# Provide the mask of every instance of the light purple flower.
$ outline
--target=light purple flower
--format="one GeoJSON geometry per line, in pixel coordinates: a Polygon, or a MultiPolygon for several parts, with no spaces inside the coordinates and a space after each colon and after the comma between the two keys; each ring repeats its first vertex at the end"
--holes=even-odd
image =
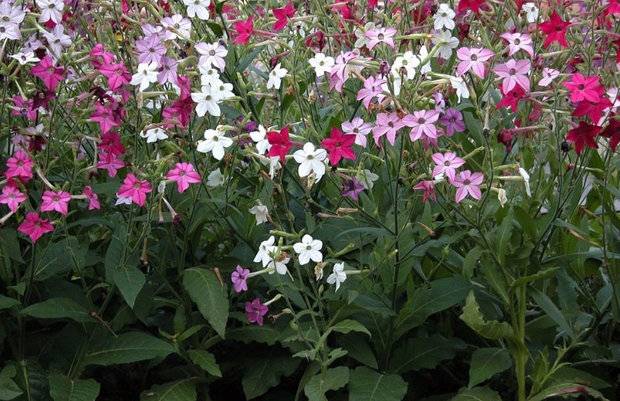
{"type": "Polygon", "coordinates": [[[361,192],[365,189],[363,184],[358,180],[354,178],[344,180],[343,189],[341,193],[343,196],[347,196],[356,201],[357,201],[361,192]]]}
{"type": "Polygon", "coordinates": [[[177,83],[177,71],[178,63],[175,59],[168,57],[164,56],[161,60],[161,68],[157,78],[159,83],[163,85],[167,82],[176,85],[177,83]]]}
{"type": "Polygon", "coordinates": [[[370,76],[364,81],[364,85],[358,92],[356,100],[361,100],[367,110],[368,109],[373,98],[377,97],[377,101],[380,103],[385,97],[383,93],[382,85],[386,84],[386,80],[382,78],[377,78],[370,76]]]}
{"type": "Polygon", "coordinates": [[[538,83],[539,86],[545,87],[549,85],[553,80],[559,76],[560,72],[557,70],[550,68],[545,67],[542,73],[543,77],[538,83]]]}
{"type": "Polygon", "coordinates": [[[351,66],[348,64],[352,61],[358,58],[359,54],[354,51],[350,51],[341,54],[336,58],[334,66],[330,69],[329,76],[330,89],[334,89],[338,92],[342,92],[342,89],[345,82],[349,77],[351,66]]]}
{"type": "Polygon", "coordinates": [[[379,141],[381,137],[385,135],[388,141],[391,145],[394,145],[396,136],[398,130],[405,126],[405,125],[397,113],[393,112],[394,113],[379,113],[377,116],[374,128],[373,129],[373,137],[377,145],[379,145],[379,141]]]}
{"type": "Polygon", "coordinates": [[[231,280],[233,284],[234,291],[237,293],[240,293],[248,290],[247,281],[248,277],[250,273],[250,270],[237,265],[235,269],[231,275],[231,280]]]}
{"type": "Polygon", "coordinates": [[[505,33],[500,36],[504,39],[509,43],[509,56],[513,55],[520,50],[523,50],[533,57],[533,51],[532,40],[529,34],[513,33],[505,33]]]}
{"type": "Polygon", "coordinates": [[[530,92],[530,82],[527,75],[530,71],[531,67],[530,61],[526,60],[518,60],[510,59],[504,64],[499,64],[495,66],[494,71],[499,77],[503,78],[502,85],[502,92],[506,94],[513,90],[516,85],[518,85],[526,92],[530,92]]]}
{"type": "Polygon", "coordinates": [[[149,64],[154,61],[158,65],[160,64],[162,58],[166,52],[166,49],[158,35],[150,35],[140,40],[136,41],[136,49],[138,53],[138,57],[139,63],[145,64],[149,64]]]}
{"type": "Polygon", "coordinates": [[[371,29],[364,34],[367,39],[366,47],[371,51],[376,45],[380,43],[384,43],[392,48],[396,47],[394,43],[393,38],[397,31],[393,28],[379,28],[375,29],[371,29]]]}
{"type": "Polygon", "coordinates": [[[355,135],[355,141],[354,143],[360,146],[365,147],[367,146],[367,140],[366,136],[371,132],[372,128],[371,124],[365,123],[363,119],[359,117],[355,117],[352,121],[348,121],[341,124],[342,129],[344,134],[355,135]]]}
{"type": "Polygon", "coordinates": [[[471,48],[463,47],[457,50],[457,57],[460,61],[457,67],[457,72],[459,76],[461,76],[470,70],[481,79],[485,78],[485,66],[484,62],[490,59],[494,54],[491,50],[484,48],[471,48]]]}
{"type": "Polygon", "coordinates": [[[482,184],[484,177],[482,173],[478,172],[473,173],[469,170],[464,170],[458,174],[452,182],[452,183],[457,189],[455,199],[456,202],[459,203],[469,194],[473,198],[477,200],[481,199],[481,192],[479,186],[482,184]]]}
{"type": "Polygon", "coordinates": [[[458,132],[463,132],[465,129],[465,125],[463,119],[462,113],[458,110],[454,108],[448,108],[440,119],[440,123],[444,125],[446,132],[446,136],[451,136],[458,132]]]}
{"type": "Polygon", "coordinates": [[[448,177],[451,182],[454,181],[456,173],[456,169],[464,165],[465,161],[452,152],[447,152],[444,154],[440,153],[436,153],[432,155],[432,159],[436,166],[431,173],[434,178],[441,174],[443,174],[448,177]]]}
{"type": "Polygon", "coordinates": [[[245,308],[246,316],[249,322],[259,324],[257,325],[262,326],[264,321],[263,317],[267,314],[269,310],[268,306],[264,305],[259,298],[255,298],[253,301],[245,303],[245,308]]]}
{"type": "Polygon", "coordinates": [[[404,117],[402,121],[408,127],[412,128],[410,132],[410,137],[411,141],[415,141],[424,137],[436,139],[438,135],[435,124],[439,117],[439,113],[435,110],[421,110],[419,111],[414,111],[412,115],[411,114],[404,117]]]}

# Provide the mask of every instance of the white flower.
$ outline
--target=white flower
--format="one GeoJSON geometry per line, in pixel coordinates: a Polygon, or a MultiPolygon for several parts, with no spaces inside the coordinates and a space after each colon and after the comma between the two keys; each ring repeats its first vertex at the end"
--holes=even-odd
{"type": "Polygon", "coordinates": [[[316,263],[323,261],[323,256],[321,252],[322,246],[323,244],[321,240],[317,240],[313,239],[310,235],[306,234],[302,238],[301,242],[295,243],[293,246],[294,251],[299,255],[298,257],[300,265],[305,265],[311,260],[316,263]]]}
{"type": "MultiPolygon", "coordinates": [[[[277,254],[278,259],[272,257],[266,267],[269,267],[273,269],[269,274],[273,274],[275,269],[278,274],[284,275],[288,272],[287,265],[290,260],[290,257],[280,257],[277,254]]],[[[277,247],[273,247],[270,253],[275,254],[277,251],[277,247]]]]}
{"type": "Polygon", "coordinates": [[[499,188],[497,192],[498,192],[498,200],[502,208],[503,208],[508,201],[505,189],[501,188],[499,188]]]}
{"type": "Polygon", "coordinates": [[[39,22],[44,23],[51,19],[55,24],[60,24],[62,20],[62,12],[64,8],[64,0],[36,0],[36,4],[41,11],[39,18],[39,22]]]}
{"type": "Polygon", "coordinates": [[[330,72],[331,68],[334,66],[335,62],[334,58],[330,56],[326,56],[322,53],[317,53],[314,57],[308,60],[309,64],[314,68],[316,76],[321,77],[326,73],[330,72]]]}
{"type": "Polygon", "coordinates": [[[451,85],[456,91],[456,93],[458,98],[458,102],[460,103],[462,98],[466,98],[465,99],[469,98],[470,94],[467,86],[464,80],[460,77],[456,77],[450,76],[450,81],[451,85]]]}
{"type": "Polygon", "coordinates": [[[197,103],[196,108],[196,112],[199,117],[204,116],[207,112],[211,115],[217,117],[221,116],[221,111],[219,105],[218,105],[221,100],[217,95],[217,91],[214,90],[212,86],[208,85],[203,85],[201,88],[201,92],[193,93],[191,95],[192,100],[197,103]]]}
{"type": "Polygon", "coordinates": [[[217,169],[213,171],[208,175],[207,180],[207,186],[212,187],[216,187],[221,186],[224,182],[224,177],[219,167],[217,169]]]}
{"type": "Polygon", "coordinates": [[[201,56],[198,63],[201,66],[210,65],[214,67],[219,69],[220,71],[224,71],[226,65],[225,60],[227,53],[227,49],[218,42],[207,44],[209,43],[200,42],[195,45],[195,49],[201,56]]]}
{"type": "Polygon", "coordinates": [[[157,127],[158,128],[154,128],[146,130],[146,132],[142,131],[140,134],[141,137],[147,139],[146,143],[153,143],[158,141],[161,140],[167,139],[168,137],[164,129],[157,127]]]}
{"type": "Polygon", "coordinates": [[[250,137],[255,143],[258,154],[263,155],[272,147],[266,137],[267,132],[265,128],[261,125],[259,125],[258,130],[250,133],[250,137]]]}
{"type": "Polygon", "coordinates": [[[58,23],[51,32],[44,31],[43,34],[47,41],[48,45],[52,52],[55,57],[59,57],[62,53],[63,49],[70,46],[72,42],[71,37],[64,33],[64,27],[58,23]]]}
{"type": "Polygon", "coordinates": [[[267,90],[272,88],[276,89],[280,89],[281,84],[281,80],[285,77],[288,71],[287,69],[281,67],[279,62],[269,74],[269,78],[267,84],[267,90]]]}
{"type": "Polygon", "coordinates": [[[279,157],[276,156],[274,157],[269,158],[269,168],[270,166],[269,174],[271,179],[273,179],[278,171],[282,168],[279,157]]]}
{"type": "Polygon", "coordinates": [[[132,85],[139,85],[139,90],[143,91],[148,88],[150,84],[156,82],[157,80],[159,65],[154,61],[148,64],[144,63],[139,63],[137,72],[133,76],[131,82],[132,85]]]}
{"type": "Polygon", "coordinates": [[[392,66],[391,71],[394,76],[399,76],[400,78],[401,71],[405,70],[405,77],[408,81],[415,78],[416,70],[420,63],[420,59],[409,50],[402,55],[396,57],[392,66]]]}
{"type": "Polygon", "coordinates": [[[162,26],[167,29],[167,39],[175,39],[179,37],[183,39],[189,39],[191,32],[191,21],[185,18],[181,14],[176,14],[169,17],[163,18],[161,22],[162,26]]]}
{"type": "Polygon", "coordinates": [[[0,40],[17,40],[21,38],[20,25],[26,16],[21,6],[13,5],[11,1],[4,1],[0,3],[0,40]]]}
{"type": "Polygon", "coordinates": [[[450,7],[448,4],[442,3],[433,17],[434,21],[434,29],[439,30],[445,28],[451,30],[455,28],[454,18],[456,14],[450,7]]]}
{"type": "Polygon", "coordinates": [[[17,60],[20,65],[24,65],[26,64],[41,61],[35,55],[33,51],[29,50],[30,51],[22,51],[14,54],[10,56],[12,58],[16,60],[17,60]]]}
{"type": "Polygon", "coordinates": [[[439,45],[438,53],[439,57],[446,60],[450,58],[454,49],[458,47],[460,41],[455,37],[453,37],[451,32],[447,30],[441,31],[435,34],[432,39],[433,44],[439,45]]]}
{"type": "Polygon", "coordinates": [[[314,172],[314,173],[318,182],[325,172],[325,165],[323,161],[327,158],[327,153],[323,148],[316,149],[312,143],[308,142],[303,147],[303,149],[296,151],[293,155],[296,162],[299,163],[298,171],[299,177],[305,177],[314,172]]]}
{"type": "Polygon", "coordinates": [[[211,92],[214,97],[218,99],[218,104],[225,100],[229,99],[235,96],[233,92],[233,85],[230,83],[225,83],[221,80],[217,80],[210,84],[211,88],[211,92]]]}
{"type": "Polygon", "coordinates": [[[422,74],[426,74],[432,71],[431,68],[430,60],[428,51],[426,47],[427,46],[421,46],[418,56],[420,63],[424,62],[426,59],[426,61],[422,66],[420,69],[420,73],[422,74]]]}
{"type": "Polygon", "coordinates": [[[269,238],[261,243],[253,261],[256,263],[261,262],[264,268],[271,260],[270,251],[274,248],[275,238],[274,236],[270,236],[269,238]]]}
{"type": "Polygon", "coordinates": [[[259,200],[258,204],[249,209],[249,212],[254,215],[255,215],[256,221],[256,225],[259,225],[268,221],[268,217],[267,217],[269,213],[267,206],[263,205],[259,200]]]}
{"type": "Polygon", "coordinates": [[[518,172],[519,170],[519,173],[522,177],[523,178],[526,191],[526,194],[530,197],[532,196],[530,184],[530,177],[526,170],[520,167],[519,166],[518,172]]]}
{"type": "Polygon", "coordinates": [[[115,206],[122,205],[131,205],[132,203],[132,198],[130,197],[123,197],[117,194],[116,193],[117,199],[115,203],[115,206]]]}
{"type": "Polygon", "coordinates": [[[379,176],[376,174],[367,169],[365,169],[357,173],[356,177],[362,184],[366,190],[372,189],[374,185],[374,182],[378,180],[379,176]]]}
{"type": "Polygon", "coordinates": [[[217,85],[221,81],[220,77],[219,72],[215,69],[210,65],[199,65],[199,69],[201,76],[201,85],[203,86],[208,85],[213,86],[217,85]]]}
{"type": "Polygon", "coordinates": [[[529,2],[522,5],[522,11],[526,13],[526,18],[529,23],[531,23],[536,22],[538,18],[539,10],[536,5],[532,2],[529,2]]]}
{"type": "Polygon", "coordinates": [[[346,280],[347,276],[344,270],[344,262],[342,262],[334,265],[332,273],[328,276],[327,281],[330,284],[336,284],[336,292],[339,288],[341,283],[342,283],[346,280]]]}
{"type": "Polygon", "coordinates": [[[209,12],[208,8],[210,4],[210,0],[183,0],[183,4],[187,7],[187,13],[188,17],[193,18],[197,15],[200,20],[207,20],[209,17],[209,12]]]}
{"type": "Polygon", "coordinates": [[[233,144],[233,140],[225,136],[224,132],[214,129],[207,129],[204,134],[204,140],[198,140],[197,151],[203,153],[207,153],[211,152],[215,159],[220,160],[224,157],[225,151],[224,149],[229,147],[233,144]]]}

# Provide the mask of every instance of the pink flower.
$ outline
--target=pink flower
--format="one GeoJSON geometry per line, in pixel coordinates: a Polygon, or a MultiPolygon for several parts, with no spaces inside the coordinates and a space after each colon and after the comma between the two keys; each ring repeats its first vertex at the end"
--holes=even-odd
{"type": "Polygon", "coordinates": [[[366,45],[369,50],[372,50],[376,45],[380,43],[384,43],[392,48],[396,47],[395,46],[393,39],[397,31],[396,29],[392,28],[379,28],[375,29],[372,29],[366,32],[365,35],[368,40],[366,45]]]}
{"type": "Polygon", "coordinates": [[[469,170],[464,170],[458,174],[455,178],[452,183],[457,189],[455,199],[456,202],[459,203],[469,194],[473,198],[477,200],[481,199],[481,192],[479,186],[482,184],[484,177],[482,173],[478,172],[473,173],[469,170]]]}
{"type": "Polygon", "coordinates": [[[435,201],[436,199],[435,186],[434,181],[430,180],[425,180],[420,182],[413,187],[414,190],[419,190],[424,191],[423,194],[423,202],[427,202],[429,198],[435,201]]]}
{"type": "Polygon", "coordinates": [[[35,108],[33,100],[27,99],[21,96],[17,95],[12,98],[14,106],[11,114],[14,116],[21,116],[26,118],[32,121],[35,121],[37,117],[37,108],[35,108]]]}
{"type": "Polygon", "coordinates": [[[394,145],[396,136],[398,130],[405,126],[405,125],[397,113],[393,112],[391,113],[379,113],[376,119],[375,126],[373,129],[373,137],[377,145],[379,145],[379,141],[381,137],[385,135],[388,141],[391,145],[394,145]]]}
{"type": "Polygon", "coordinates": [[[262,327],[263,324],[263,317],[267,314],[269,309],[268,306],[264,305],[258,297],[252,301],[245,303],[245,310],[247,319],[251,323],[255,323],[262,327]]]}
{"type": "Polygon", "coordinates": [[[490,59],[494,54],[491,50],[483,48],[469,48],[463,47],[457,50],[457,57],[460,61],[457,67],[457,72],[459,76],[461,76],[470,70],[480,78],[485,78],[485,66],[484,62],[490,59]]]}
{"type": "Polygon", "coordinates": [[[125,178],[117,194],[121,197],[126,198],[130,198],[132,202],[140,206],[144,206],[146,199],[147,194],[151,192],[152,190],[151,184],[145,180],[140,180],[133,174],[129,173],[125,178]]]}
{"type": "Polygon", "coordinates": [[[102,65],[98,68],[99,72],[107,78],[108,84],[109,89],[113,91],[117,89],[130,82],[132,77],[123,63],[106,63],[102,65]]]}
{"type": "Polygon", "coordinates": [[[329,73],[329,84],[330,89],[334,89],[338,92],[341,92],[345,82],[348,78],[350,73],[351,67],[349,63],[357,58],[358,58],[359,54],[354,51],[350,51],[339,55],[336,58],[334,66],[331,69],[329,73]]]}
{"type": "Polygon", "coordinates": [[[363,119],[359,117],[355,117],[352,121],[348,121],[341,124],[341,128],[346,135],[355,135],[355,144],[356,144],[365,148],[367,144],[367,140],[366,136],[371,132],[372,128],[371,124],[365,123],[363,119]]]}
{"type": "Polygon", "coordinates": [[[532,40],[529,34],[513,33],[505,33],[500,36],[509,43],[509,56],[513,56],[517,52],[520,50],[527,52],[532,58],[534,54],[533,51],[532,40]]]}
{"type": "Polygon", "coordinates": [[[561,72],[552,68],[545,67],[542,72],[543,78],[542,77],[538,83],[539,86],[545,87],[549,85],[553,80],[559,76],[560,73],[561,72]]]}
{"type": "Polygon", "coordinates": [[[233,23],[233,28],[235,33],[233,43],[236,44],[241,44],[246,45],[248,42],[254,31],[253,19],[250,15],[247,20],[243,20],[239,21],[233,23]]]}
{"type": "Polygon", "coordinates": [[[600,85],[598,76],[585,76],[579,73],[575,73],[571,76],[571,80],[563,83],[563,86],[569,90],[570,94],[570,100],[575,103],[580,101],[587,100],[593,103],[599,103],[600,100],[604,93],[604,88],[600,85]]]}
{"type": "Polygon", "coordinates": [[[104,134],[108,133],[114,128],[118,127],[122,122],[121,118],[122,114],[118,112],[116,105],[112,104],[107,104],[95,103],[95,110],[91,116],[89,120],[98,123],[101,131],[104,134]]]}
{"type": "Polygon", "coordinates": [[[503,107],[506,108],[510,108],[515,114],[518,110],[518,106],[520,101],[526,97],[525,92],[519,85],[511,91],[507,93],[502,93],[503,95],[502,99],[497,103],[496,108],[498,109],[503,107]]]}
{"type": "Polygon", "coordinates": [[[97,168],[102,169],[106,169],[109,176],[111,177],[115,177],[117,173],[118,169],[123,168],[125,165],[123,161],[119,158],[117,154],[102,151],[99,154],[97,165],[97,168]]]}
{"type": "Polygon", "coordinates": [[[88,210],[91,210],[100,209],[100,203],[98,197],[98,195],[94,192],[90,186],[85,186],[83,191],[83,195],[85,195],[89,203],[88,204],[88,210]]]}
{"type": "Polygon", "coordinates": [[[456,154],[452,152],[447,152],[444,154],[438,153],[432,154],[432,159],[436,166],[432,172],[433,177],[436,177],[441,174],[445,174],[449,178],[451,182],[455,180],[456,170],[458,168],[465,164],[465,160],[456,156],[456,154]]]}
{"type": "Polygon", "coordinates": [[[5,175],[7,179],[14,178],[18,178],[24,182],[28,182],[33,176],[32,170],[33,166],[33,162],[29,155],[22,150],[18,150],[6,162],[7,170],[5,171],[5,175]]]}
{"type": "Polygon", "coordinates": [[[411,141],[415,141],[424,137],[431,139],[437,138],[437,132],[435,124],[439,118],[439,112],[435,110],[422,110],[413,112],[413,115],[408,115],[403,118],[402,121],[406,126],[411,127],[410,136],[411,141]]]}
{"type": "Polygon", "coordinates": [[[65,71],[63,67],[56,67],[51,57],[48,55],[43,58],[38,64],[31,69],[32,74],[36,76],[41,79],[48,90],[53,91],[57,88],[59,82],[61,82],[64,78],[64,73],[65,71]]]}
{"type": "Polygon", "coordinates": [[[201,178],[200,174],[196,171],[194,167],[191,163],[182,162],[180,163],[176,163],[175,167],[167,173],[166,178],[173,181],[177,183],[177,188],[179,192],[183,192],[188,189],[190,184],[193,184],[201,182],[201,178]]]}
{"type": "Polygon", "coordinates": [[[41,211],[47,212],[52,211],[56,211],[60,213],[65,216],[68,214],[68,205],[71,198],[71,194],[64,191],[60,191],[56,192],[47,190],[43,193],[42,198],[41,211]]]}
{"type": "Polygon", "coordinates": [[[525,92],[529,92],[530,88],[530,82],[527,75],[530,71],[531,67],[530,61],[526,60],[518,60],[510,59],[504,64],[499,64],[495,66],[494,71],[500,78],[503,78],[502,85],[502,92],[505,94],[513,90],[516,85],[519,85],[525,92]]]}
{"type": "Polygon", "coordinates": [[[234,291],[237,293],[240,293],[248,290],[247,281],[248,277],[250,273],[250,270],[237,265],[235,269],[231,275],[231,280],[233,284],[234,291]]]}
{"type": "Polygon", "coordinates": [[[8,184],[4,186],[4,187],[0,196],[0,204],[6,204],[11,212],[16,212],[20,204],[26,200],[27,196],[21,192],[18,188],[13,185],[8,184]]]}
{"type": "Polygon", "coordinates": [[[43,235],[54,230],[52,223],[45,219],[41,219],[38,213],[34,212],[29,212],[26,216],[23,222],[19,225],[18,230],[19,232],[29,236],[33,243],[34,243],[43,235]]]}
{"type": "Polygon", "coordinates": [[[361,100],[367,110],[368,109],[373,98],[377,97],[377,101],[380,103],[385,97],[383,93],[382,85],[386,84],[386,80],[382,78],[377,78],[370,76],[364,81],[364,85],[358,92],[356,99],[361,100]]]}
{"type": "Polygon", "coordinates": [[[288,20],[294,16],[296,10],[292,2],[288,2],[285,7],[273,9],[272,12],[276,20],[273,26],[273,30],[277,32],[280,31],[286,27],[288,20]]]}
{"type": "Polygon", "coordinates": [[[342,158],[350,160],[355,160],[356,156],[354,151],[352,150],[352,146],[356,138],[350,135],[345,135],[339,128],[332,128],[330,136],[331,137],[323,139],[321,146],[327,150],[330,164],[334,166],[338,164],[342,158]]]}

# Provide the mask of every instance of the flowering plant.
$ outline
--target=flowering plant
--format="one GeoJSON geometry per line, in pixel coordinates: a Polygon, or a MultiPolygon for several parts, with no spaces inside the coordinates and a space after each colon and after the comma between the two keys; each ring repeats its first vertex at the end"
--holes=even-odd
{"type": "Polygon", "coordinates": [[[112,1],[0,0],[0,142],[3,150],[0,201],[0,400],[223,400],[227,399],[391,401],[410,400],[541,400],[578,396],[590,399],[617,400],[620,351],[620,230],[619,121],[620,7],[618,0],[303,1],[131,0],[112,1]]]}

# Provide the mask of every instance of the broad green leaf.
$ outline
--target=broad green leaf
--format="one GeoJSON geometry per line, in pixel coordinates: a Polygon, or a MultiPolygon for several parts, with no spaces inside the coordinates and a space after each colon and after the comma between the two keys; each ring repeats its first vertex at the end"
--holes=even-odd
{"type": "Polygon", "coordinates": [[[564,383],[552,385],[542,390],[528,399],[528,401],[542,401],[548,399],[552,399],[556,397],[569,397],[583,395],[587,394],[591,397],[605,401],[610,401],[598,391],[582,384],[574,383],[564,383]]]}
{"type": "Polygon", "coordinates": [[[348,356],[371,368],[378,368],[377,359],[371,346],[369,345],[367,336],[359,334],[360,335],[349,334],[351,335],[343,336],[337,340],[348,353],[348,356]]]}
{"type": "Polygon", "coordinates": [[[140,397],[140,401],[197,401],[197,395],[196,386],[193,379],[186,379],[162,385],[157,385],[143,392],[140,397]]]}
{"type": "Polygon", "coordinates": [[[17,233],[17,231],[12,228],[4,228],[0,230],[0,249],[2,249],[4,254],[8,256],[11,259],[17,262],[23,263],[24,261],[21,254],[17,233]]]}
{"type": "Polygon", "coordinates": [[[468,278],[472,277],[476,268],[476,266],[482,254],[482,250],[477,245],[468,252],[463,260],[463,265],[462,269],[463,271],[463,275],[468,278]]]}
{"type": "Polygon", "coordinates": [[[511,357],[508,351],[503,348],[479,348],[472,355],[469,372],[469,387],[471,388],[489,379],[498,373],[502,372],[511,367],[512,363],[511,357]]]}
{"type": "Polygon", "coordinates": [[[458,394],[453,397],[450,401],[502,401],[502,400],[498,393],[490,388],[484,387],[475,387],[473,388],[465,388],[461,390],[458,394]]]}
{"type": "Polygon", "coordinates": [[[350,319],[345,319],[335,324],[334,326],[330,327],[328,331],[333,331],[345,334],[352,332],[358,332],[368,334],[366,335],[371,336],[371,334],[365,326],[358,322],[354,320],[350,319]]]}
{"type": "Polygon", "coordinates": [[[203,316],[221,337],[225,337],[225,330],[229,312],[229,303],[227,297],[226,287],[220,283],[214,273],[206,269],[198,268],[189,268],[183,274],[183,285],[203,316]]]}
{"type": "Polygon", "coordinates": [[[114,283],[114,273],[117,268],[125,263],[126,257],[125,253],[128,245],[128,237],[127,226],[121,222],[116,222],[114,232],[113,230],[112,238],[106,252],[104,261],[106,280],[109,283],[114,283]]]}
{"type": "Polygon", "coordinates": [[[265,325],[261,326],[255,325],[248,325],[232,329],[227,332],[227,339],[239,341],[246,343],[254,342],[263,343],[269,345],[274,345],[282,336],[282,332],[270,325],[265,325]]]}
{"type": "Polygon", "coordinates": [[[73,380],[66,376],[58,374],[50,374],[49,378],[50,394],[54,401],[95,401],[100,392],[100,385],[94,379],[84,380],[73,380]]]}
{"type": "Polygon", "coordinates": [[[264,358],[254,360],[249,363],[245,364],[246,368],[246,372],[242,379],[242,386],[247,400],[256,398],[266,393],[271,388],[278,385],[282,376],[290,376],[297,368],[300,362],[299,359],[287,357],[262,357],[264,358]]]}
{"type": "Polygon", "coordinates": [[[541,280],[552,276],[561,268],[557,267],[551,267],[553,268],[548,268],[540,271],[536,273],[526,276],[521,277],[515,280],[511,285],[512,288],[516,288],[523,285],[536,281],[541,280]]]}
{"type": "Polygon", "coordinates": [[[480,311],[473,290],[467,297],[463,312],[460,317],[470,328],[482,336],[486,338],[494,340],[505,339],[510,339],[514,337],[514,334],[511,326],[507,322],[489,321],[485,320],[481,312],[480,311]]]}
{"type": "Polygon", "coordinates": [[[128,332],[115,337],[110,335],[104,338],[99,342],[94,344],[84,355],[84,365],[99,365],[106,366],[110,365],[128,363],[159,358],[164,358],[175,351],[174,347],[168,343],[162,340],[142,332],[128,332]]]}
{"type": "Polygon", "coordinates": [[[17,373],[16,369],[14,365],[7,365],[0,372],[0,400],[5,401],[12,400],[20,396],[23,392],[13,379],[17,373]]]}
{"type": "Polygon", "coordinates": [[[146,280],[144,273],[134,266],[132,266],[125,264],[120,265],[114,270],[113,277],[114,282],[120,291],[128,305],[132,308],[134,307],[135,301],[139,293],[145,284],[146,280]]]}
{"type": "Polygon", "coordinates": [[[31,305],[25,309],[21,310],[21,314],[37,318],[48,319],[61,319],[66,318],[74,320],[78,322],[93,322],[95,321],[90,315],[89,311],[69,298],[52,298],[45,301],[31,305]]]}
{"type": "Polygon", "coordinates": [[[366,367],[357,367],[351,374],[349,385],[349,401],[402,401],[407,392],[407,383],[398,375],[391,374],[389,375],[380,373],[366,367]]]}
{"type": "Polygon", "coordinates": [[[345,386],[349,380],[349,368],[341,366],[335,368],[329,369],[324,373],[319,373],[311,378],[308,383],[304,387],[304,392],[309,401],[328,401],[326,395],[327,391],[337,390],[345,386]]]}
{"type": "Polygon", "coordinates": [[[193,363],[199,366],[205,371],[210,374],[217,377],[223,377],[220,369],[213,354],[207,351],[203,350],[189,350],[188,354],[193,363]]]}
{"type": "Polygon", "coordinates": [[[395,352],[390,366],[392,371],[403,373],[413,370],[432,369],[436,367],[440,362],[454,358],[456,350],[461,349],[465,346],[463,342],[455,338],[447,339],[437,334],[430,337],[415,337],[410,339],[401,347],[395,352]]]}
{"type": "Polygon", "coordinates": [[[545,294],[537,290],[532,290],[532,296],[536,302],[553,321],[568,335],[572,338],[575,338],[575,333],[573,329],[566,318],[558,308],[549,297],[545,294]]]}
{"type": "Polygon", "coordinates": [[[501,224],[497,228],[495,232],[496,244],[496,254],[499,261],[503,267],[505,263],[505,258],[509,249],[509,245],[513,227],[513,221],[514,221],[512,208],[507,213],[502,220],[501,224]]]}
{"type": "Polygon", "coordinates": [[[20,305],[20,304],[16,299],[12,298],[2,295],[0,295],[0,310],[13,308],[12,307],[20,305]]]}

